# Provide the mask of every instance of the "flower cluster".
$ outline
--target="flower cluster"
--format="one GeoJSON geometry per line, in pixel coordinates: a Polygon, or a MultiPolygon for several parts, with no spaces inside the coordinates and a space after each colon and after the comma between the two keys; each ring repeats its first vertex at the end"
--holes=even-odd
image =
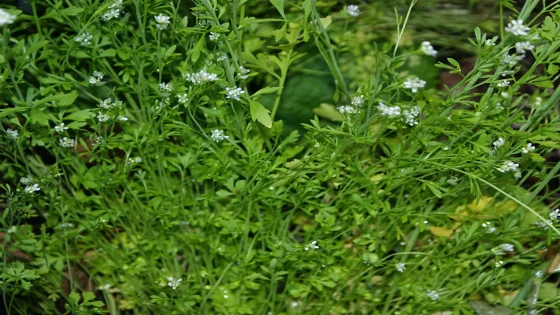
{"type": "Polygon", "coordinates": [[[215,129],[216,130],[212,130],[211,139],[216,142],[220,142],[221,141],[229,138],[229,136],[225,135],[223,130],[215,129]]]}
{"type": "Polygon", "coordinates": [[[165,92],[171,92],[173,88],[173,87],[171,83],[167,83],[163,82],[159,84],[159,87],[160,91],[165,92]]]}
{"type": "Polygon", "coordinates": [[[483,223],[482,226],[485,230],[485,233],[490,234],[495,232],[496,230],[496,228],[489,222],[485,222],[487,223],[483,223]]]}
{"type": "Polygon", "coordinates": [[[93,37],[90,33],[86,32],[83,33],[79,35],[74,38],[74,41],[78,43],[82,46],[87,46],[91,45],[91,40],[92,42],[93,37]]]}
{"type": "Polygon", "coordinates": [[[185,79],[190,82],[194,84],[201,84],[205,82],[212,81],[217,81],[218,79],[217,75],[212,73],[208,73],[204,70],[201,70],[197,73],[191,73],[187,74],[185,79]]]}
{"type": "Polygon", "coordinates": [[[505,255],[505,252],[512,252],[515,250],[514,245],[506,243],[507,244],[502,244],[497,247],[493,248],[492,251],[494,254],[498,256],[505,255]]]}
{"type": "Polygon", "coordinates": [[[210,31],[209,38],[211,41],[215,41],[219,40],[220,36],[220,34],[219,33],[211,32],[210,31]]]}
{"type": "Polygon", "coordinates": [[[19,132],[16,130],[15,130],[8,128],[6,131],[7,134],[9,138],[11,138],[13,140],[17,140],[18,136],[19,136],[19,132]]]}
{"type": "Polygon", "coordinates": [[[420,48],[424,54],[434,57],[438,56],[437,55],[437,52],[433,47],[429,41],[423,41],[420,48]]]}
{"type": "Polygon", "coordinates": [[[188,102],[189,101],[188,96],[185,92],[184,94],[181,94],[177,96],[178,100],[179,103],[184,104],[188,102]]]}
{"type": "Polygon", "coordinates": [[[226,87],[226,98],[229,99],[234,99],[238,101],[240,101],[240,97],[246,92],[242,89],[237,87],[232,88],[226,87]]]}
{"type": "Polygon", "coordinates": [[[39,185],[35,183],[33,183],[33,180],[31,176],[28,175],[25,177],[20,178],[20,183],[26,186],[24,189],[24,192],[28,194],[32,194],[35,192],[40,191],[39,185]]]}
{"type": "Polygon", "coordinates": [[[534,151],[536,149],[534,145],[531,143],[527,143],[527,145],[522,149],[522,153],[524,154],[528,154],[530,152],[534,151]]]}
{"type": "Polygon", "coordinates": [[[312,241],[309,245],[305,246],[304,250],[307,251],[310,249],[314,250],[319,249],[319,246],[317,245],[317,241],[312,241]]]}
{"type": "Polygon", "coordinates": [[[64,123],[60,123],[60,124],[55,126],[54,128],[55,132],[60,133],[65,132],[63,131],[68,130],[68,126],[67,128],[64,123]]]}
{"type": "Polygon", "coordinates": [[[128,158],[126,162],[126,164],[127,166],[131,166],[135,164],[141,163],[143,161],[141,157],[136,157],[132,158],[128,158]]]}
{"type": "Polygon", "coordinates": [[[3,25],[11,24],[15,21],[16,17],[16,16],[9,13],[2,9],[0,9],[0,27],[5,26],[3,25]]]}
{"type": "Polygon", "coordinates": [[[527,41],[524,42],[517,42],[515,45],[516,50],[517,54],[522,55],[524,55],[526,51],[527,50],[531,51],[536,47],[527,41]]]}
{"type": "Polygon", "coordinates": [[[356,108],[350,105],[345,105],[337,107],[337,110],[342,114],[352,114],[357,112],[356,108]]]}
{"type": "Polygon", "coordinates": [[[512,21],[508,23],[507,28],[506,26],[505,31],[517,36],[525,36],[527,35],[530,28],[524,25],[524,24],[523,20],[519,19],[517,20],[512,20],[512,21]]]}
{"type": "Polygon", "coordinates": [[[381,102],[379,102],[379,106],[378,107],[380,112],[382,116],[391,117],[389,118],[400,116],[401,114],[401,110],[400,106],[391,106],[391,107],[386,105],[381,102]]]}
{"type": "Polygon", "coordinates": [[[92,75],[89,79],[89,83],[92,85],[96,86],[100,86],[104,84],[104,82],[102,82],[104,75],[103,73],[98,71],[94,71],[92,75]]]}
{"type": "Polygon", "coordinates": [[[170,23],[170,17],[165,15],[160,14],[154,17],[156,24],[157,29],[162,30],[166,29],[170,23]]]}
{"type": "Polygon", "coordinates": [[[108,10],[102,15],[102,19],[105,21],[109,21],[109,20],[118,18],[120,15],[122,8],[122,0],[113,0],[113,2],[108,6],[108,10]]]}
{"type": "Polygon", "coordinates": [[[399,263],[397,264],[396,265],[396,269],[397,271],[402,273],[403,272],[406,270],[406,266],[405,263],[399,263]]]}
{"type": "Polygon", "coordinates": [[[517,171],[519,164],[515,163],[511,161],[506,161],[497,169],[499,172],[504,173],[511,171],[517,171]]]}
{"type": "Polygon", "coordinates": [[[65,137],[62,137],[64,138],[60,138],[59,141],[60,146],[64,148],[71,148],[75,146],[75,141],[76,140],[65,137]]]}
{"type": "Polygon", "coordinates": [[[501,147],[505,144],[505,140],[504,139],[500,137],[501,138],[499,138],[495,141],[493,143],[493,147],[494,145],[495,149],[497,149],[501,147]]]}
{"type": "Polygon", "coordinates": [[[433,290],[427,290],[427,296],[431,299],[435,301],[439,300],[440,298],[440,296],[438,292],[433,290]]]}
{"type": "Polygon", "coordinates": [[[104,109],[122,108],[122,102],[116,99],[114,103],[111,98],[109,98],[104,100],[98,106],[104,109]]]}
{"type": "Polygon", "coordinates": [[[359,16],[361,13],[360,9],[359,8],[357,5],[349,5],[347,8],[347,12],[349,16],[355,17],[359,16]]]}
{"type": "Polygon", "coordinates": [[[418,89],[423,88],[425,87],[426,83],[425,81],[418,78],[419,77],[413,77],[415,78],[410,78],[405,81],[403,85],[405,89],[410,89],[412,93],[417,93],[418,91],[418,89]]]}
{"type": "Polygon", "coordinates": [[[242,80],[246,80],[248,78],[248,74],[251,72],[250,70],[245,68],[242,66],[240,66],[239,69],[239,73],[238,77],[242,80]]]}
{"type": "Polygon", "coordinates": [[[403,118],[406,124],[407,124],[412,127],[413,126],[417,125],[419,123],[417,119],[419,117],[420,113],[420,107],[418,106],[412,106],[411,108],[403,110],[403,118]]]}
{"type": "Polygon", "coordinates": [[[351,101],[351,105],[358,107],[360,107],[364,104],[365,100],[365,97],[362,95],[358,95],[360,96],[354,96],[351,101]]]}

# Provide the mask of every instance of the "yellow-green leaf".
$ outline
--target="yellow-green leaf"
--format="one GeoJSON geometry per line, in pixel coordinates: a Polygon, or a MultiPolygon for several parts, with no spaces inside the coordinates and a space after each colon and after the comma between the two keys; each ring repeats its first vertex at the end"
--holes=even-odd
{"type": "Polygon", "coordinates": [[[253,120],[254,121],[256,120],[266,127],[271,129],[272,125],[272,121],[268,111],[263,105],[258,102],[253,100],[249,100],[250,106],[250,113],[253,120]]]}

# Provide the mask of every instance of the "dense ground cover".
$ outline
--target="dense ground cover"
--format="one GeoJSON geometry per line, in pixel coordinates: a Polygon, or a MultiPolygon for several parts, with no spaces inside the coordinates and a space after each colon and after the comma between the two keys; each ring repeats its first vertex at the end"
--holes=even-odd
{"type": "Polygon", "coordinates": [[[470,1],[468,6],[458,1],[399,1],[231,0],[164,1],[160,0],[36,0],[0,5],[0,197],[2,253],[2,309],[9,314],[457,314],[560,314],[559,194],[559,132],[560,1],[470,1]]]}

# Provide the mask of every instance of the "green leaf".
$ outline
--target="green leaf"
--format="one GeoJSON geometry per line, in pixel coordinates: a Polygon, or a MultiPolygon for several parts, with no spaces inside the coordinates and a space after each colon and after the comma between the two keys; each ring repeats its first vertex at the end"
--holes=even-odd
{"type": "Polygon", "coordinates": [[[104,50],[99,56],[100,57],[115,57],[115,56],[117,52],[115,49],[106,49],[108,50],[104,50]]]}
{"type": "Polygon", "coordinates": [[[281,87],[266,87],[261,89],[252,95],[253,98],[257,98],[256,97],[261,95],[273,93],[278,91],[281,90],[281,87]]]}
{"type": "Polygon", "coordinates": [[[82,297],[83,295],[83,302],[88,302],[94,299],[95,298],[95,294],[91,292],[87,291],[88,292],[83,292],[82,297]]]}
{"type": "Polygon", "coordinates": [[[284,0],[270,0],[271,4],[277,9],[283,18],[287,20],[287,19],[284,12],[284,0]]]}
{"type": "Polygon", "coordinates": [[[272,125],[272,121],[268,110],[261,104],[260,103],[253,100],[249,100],[250,106],[250,113],[253,120],[254,121],[256,120],[266,127],[271,129],[272,125]]]}
{"type": "Polygon", "coordinates": [[[313,112],[319,116],[336,122],[342,122],[344,121],[344,117],[336,108],[336,107],[330,104],[325,103],[321,103],[319,107],[317,107],[313,108],[313,112]]]}
{"type": "Polygon", "coordinates": [[[90,118],[91,116],[90,110],[89,109],[85,109],[73,113],[64,118],[65,120],[80,121],[84,121],[90,118]]]}
{"type": "Polygon", "coordinates": [[[43,110],[39,109],[33,109],[30,113],[30,121],[33,123],[39,123],[39,124],[44,126],[48,126],[48,118],[47,114],[44,113],[43,110]]]}
{"type": "Polygon", "coordinates": [[[64,94],[59,97],[58,102],[60,106],[67,106],[72,105],[78,96],[78,94],[76,91],[72,91],[71,93],[64,94]]]}
{"type": "Polygon", "coordinates": [[[206,37],[202,36],[197,43],[193,48],[191,54],[191,59],[194,63],[195,62],[200,58],[201,53],[204,49],[205,38],[206,37]]]}
{"type": "Polygon", "coordinates": [[[460,65],[455,59],[451,58],[447,58],[447,61],[451,64],[456,67],[456,69],[460,71],[461,69],[460,65]]]}
{"type": "Polygon", "coordinates": [[[75,16],[84,11],[84,9],[80,7],[68,7],[70,8],[66,8],[59,11],[60,13],[61,14],[65,16],[75,16]]]}

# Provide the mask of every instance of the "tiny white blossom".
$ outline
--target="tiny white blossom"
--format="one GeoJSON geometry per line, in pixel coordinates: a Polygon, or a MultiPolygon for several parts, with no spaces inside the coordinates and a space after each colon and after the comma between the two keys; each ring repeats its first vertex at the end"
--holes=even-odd
{"type": "Polygon", "coordinates": [[[501,60],[501,64],[504,64],[509,66],[512,67],[516,65],[522,60],[525,58],[525,55],[520,55],[514,54],[510,55],[506,53],[505,52],[501,60]]]}
{"type": "Polygon", "coordinates": [[[208,73],[204,70],[201,70],[197,73],[190,73],[186,75],[185,79],[190,82],[194,84],[199,84],[210,81],[217,81],[218,79],[217,75],[212,73],[208,73]]]}
{"type": "Polygon", "coordinates": [[[176,96],[178,97],[178,102],[184,104],[188,102],[189,101],[186,93],[176,96]]]}
{"type": "Polygon", "coordinates": [[[501,92],[500,94],[502,97],[507,99],[509,96],[510,95],[506,92],[501,92]]]}
{"type": "Polygon", "coordinates": [[[99,287],[100,290],[106,291],[111,289],[111,285],[108,283],[105,284],[99,287]]]}
{"type": "Polygon", "coordinates": [[[438,52],[435,50],[429,41],[423,41],[421,45],[421,49],[424,54],[434,57],[436,57],[438,52]]]}
{"type": "Polygon", "coordinates": [[[513,20],[509,23],[505,29],[505,31],[513,34],[514,35],[521,36],[525,36],[527,35],[530,28],[528,27],[523,24],[523,20],[519,19],[517,20],[513,20]]]}
{"type": "Polygon", "coordinates": [[[97,118],[99,122],[107,122],[110,118],[111,117],[101,112],[98,112],[97,118]]]}
{"type": "Polygon", "coordinates": [[[554,224],[554,222],[550,220],[545,220],[544,222],[542,221],[533,222],[535,223],[533,224],[540,228],[546,231],[549,229],[549,224],[552,225],[554,224]]]}
{"type": "Polygon", "coordinates": [[[20,183],[24,185],[28,185],[28,184],[32,183],[33,180],[31,176],[30,175],[26,175],[28,176],[22,177],[20,179],[20,183]]]}
{"type": "Polygon", "coordinates": [[[489,39],[485,40],[485,46],[494,46],[496,45],[493,39],[489,39]]]}
{"type": "Polygon", "coordinates": [[[362,95],[358,95],[360,96],[354,96],[351,101],[351,105],[358,107],[360,107],[364,104],[365,100],[365,97],[362,95]]]}
{"type": "Polygon", "coordinates": [[[75,141],[74,139],[70,139],[66,137],[62,137],[64,138],[60,138],[59,141],[60,146],[66,148],[70,148],[74,147],[75,143],[75,141]]]}
{"type": "Polygon", "coordinates": [[[243,80],[246,80],[248,78],[248,74],[251,72],[250,70],[245,68],[242,66],[240,66],[239,69],[239,78],[243,80]]]}
{"type": "Polygon", "coordinates": [[[214,129],[216,130],[212,130],[211,139],[216,142],[220,142],[221,141],[229,138],[229,136],[225,135],[223,130],[214,129]]]}
{"type": "Polygon", "coordinates": [[[549,217],[551,221],[556,222],[560,222],[560,209],[554,209],[556,210],[551,210],[550,214],[549,212],[549,217]]]}
{"type": "Polygon", "coordinates": [[[242,89],[237,87],[232,88],[226,87],[226,98],[229,99],[234,99],[238,101],[240,101],[240,97],[246,92],[242,89]]]}
{"type": "Polygon", "coordinates": [[[35,192],[40,191],[38,184],[33,184],[28,186],[24,188],[25,193],[29,194],[33,194],[35,192]]]}
{"type": "Polygon", "coordinates": [[[14,234],[17,230],[17,226],[13,225],[15,226],[11,226],[7,231],[8,234],[14,234]]]}
{"type": "Polygon", "coordinates": [[[82,46],[87,46],[91,45],[91,40],[92,42],[93,37],[90,33],[86,32],[83,33],[79,35],[74,38],[74,41],[78,43],[82,46]]]}
{"type": "Polygon", "coordinates": [[[504,80],[500,82],[496,85],[499,87],[506,87],[510,85],[510,82],[508,80],[504,80]]]}
{"type": "Polygon", "coordinates": [[[485,233],[490,234],[495,232],[496,230],[496,228],[489,222],[485,222],[487,223],[483,223],[482,226],[485,230],[485,233]]]}
{"type": "Polygon", "coordinates": [[[59,226],[62,228],[73,228],[74,226],[74,224],[70,223],[63,223],[59,226]]]}
{"type": "Polygon", "coordinates": [[[168,282],[168,286],[172,288],[174,290],[179,286],[182,281],[182,279],[176,279],[172,277],[167,277],[168,282]]]}
{"type": "Polygon", "coordinates": [[[15,15],[13,15],[4,10],[0,8],[0,27],[1,27],[8,24],[12,24],[15,20],[17,16],[15,15]]]}
{"type": "Polygon", "coordinates": [[[100,145],[104,144],[104,140],[103,137],[99,136],[96,136],[93,142],[94,147],[96,145],[100,145]]]}
{"type": "Polygon", "coordinates": [[[420,107],[418,106],[412,106],[411,108],[403,110],[403,118],[405,121],[405,123],[412,127],[413,126],[418,124],[419,123],[417,119],[418,116],[419,118],[420,112],[420,107]]]}
{"type": "Polygon", "coordinates": [[[504,173],[511,171],[517,171],[519,164],[517,164],[511,161],[505,161],[503,165],[498,168],[498,171],[504,173]]]}
{"type": "Polygon", "coordinates": [[[528,154],[530,152],[534,151],[536,149],[532,143],[527,143],[527,144],[522,150],[522,151],[524,154],[528,154]]]}
{"type": "Polygon", "coordinates": [[[63,131],[68,130],[68,126],[67,128],[64,123],[60,123],[60,124],[54,127],[55,131],[55,132],[60,133],[65,132],[63,131]]]}
{"type": "Polygon", "coordinates": [[[115,0],[108,6],[108,10],[101,16],[104,21],[108,21],[119,17],[122,9],[122,0],[115,0]]]}
{"type": "Polygon", "coordinates": [[[402,273],[406,268],[406,267],[405,263],[398,263],[396,266],[396,270],[402,273]]]}
{"type": "Polygon", "coordinates": [[[347,8],[347,12],[350,16],[355,17],[359,16],[361,13],[359,7],[356,5],[349,5],[347,8]]]}
{"type": "Polygon", "coordinates": [[[504,265],[504,263],[501,259],[500,261],[496,261],[495,263],[495,267],[498,268],[504,265]]]}
{"type": "Polygon", "coordinates": [[[89,79],[89,83],[92,85],[103,85],[102,78],[103,80],[104,75],[102,72],[96,71],[95,71],[89,79]]]}
{"type": "Polygon", "coordinates": [[[493,142],[493,146],[497,149],[503,146],[505,143],[504,139],[500,137],[500,138],[497,139],[497,140],[493,142]]]}
{"type": "Polygon", "coordinates": [[[124,116],[119,116],[116,118],[120,121],[128,121],[128,118],[124,116]]]}
{"type": "Polygon", "coordinates": [[[170,83],[166,83],[164,82],[159,84],[159,89],[162,91],[171,92],[172,90],[172,84],[170,83]]]}
{"type": "Polygon", "coordinates": [[[342,114],[347,114],[345,113],[351,114],[356,113],[356,108],[352,107],[354,106],[346,105],[341,106],[337,107],[337,110],[342,114]]]}
{"type": "Polygon", "coordinates": [[[542,104],[542,99],[541,97],[537,97],[535,98],[534,107],[538,107],[537,108],[541,106],[542,104]]]}
{"type": "Polygon", "coordinates": [[[170,17],[162,14],[160,14],[154,17],[154,18],[156,21],[156,27],[161,30],[163,30],[167,28],[170,23],[170,17]]]}
{"type": "Polygon", "coordinates": [[[391,107],[386,105],[381,102],[379,102],[379,106],[378,107],[380,112],[382,116],[386,116],[392,118],[392,117],[396,117],[401,115],[401,108],[398,106],[391,106],[391,107]]]}
{"type": "Polygon", "coordinates": [[[427,296],[431,299],[435,301],[440,299],[440,296],[438,292],[433,290],[427,290],[427,296]]]}
{"type": "Polygon", "coordinates": [[[426,83],[425,81],[418,78],[419,77],[413,77],[415,78],[410,78],[405,81],[403,85],[405,89],[410,89],[412,93],[417,93],[419,88],[424,88],[426,83]]]}
{"type": "Polygon", "coordinates": [[[304,248],[306,252],[307,251],[310,249],[314,250],[319,249],[319,246],[317,245],[317,241],[312,241],[311,243],[304,248]]]}
{"type": "Polygon", "coordinates": [[[221,35],[219,33],[211,32],[210,31],[209,38],[212,41],[217,41],[220,37],[221,35]]]}
{"type": "Polygon", "coordinates": [[[9,138],[12,138],[13,140],[17,140],[18,136],[19,136],[19,132],[16,130],[15,130],[8,128],[6,131],[7,134],[9,138]]]}
{"type": "Polygon", "coordinates": [[[518,42],[515,44],[516,52],[519,54],[525,54],[526,49],[527,50],[531,51],[536,47],[533,45],[531,45],[531,43],[527,41],[523,42],[518,42]]]}
{"type": "Polygon", "coordinates": [[[513,244],[512,244],[504,243],[506,244],[502,244],[497,247],[493,248],[492,251],[495,255],[505,255],[505,252],[513,252],[515,249],[513,244]]]}

